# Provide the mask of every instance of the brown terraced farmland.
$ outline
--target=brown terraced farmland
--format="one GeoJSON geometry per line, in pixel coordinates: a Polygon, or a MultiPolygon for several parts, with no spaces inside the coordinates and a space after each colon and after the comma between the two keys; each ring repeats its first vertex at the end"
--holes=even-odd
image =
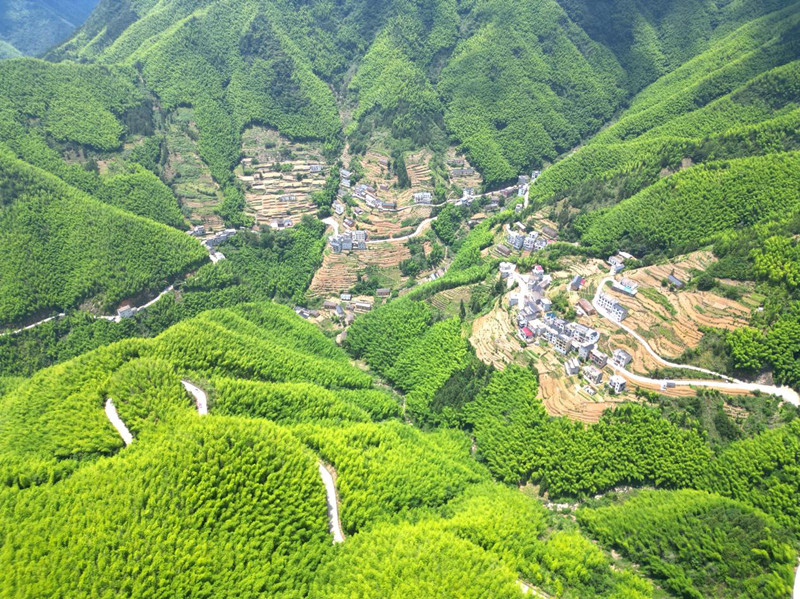
{"type": "MultiPolygon", "coordinates": [[[[470,340],[479,359],[501,370],[512,362],[526,368],[532,360],[539,375],[540,385],[539,395],[548,413],[553,416],[566,416],[574,420],[592,423],[597,422],[604,411],[619,402],[636,400],[633,393],[624,393],[618,396],[611,395],[602,384],[597,389],[595,395],[591,395],[583,389],[586,383],[578,376],[566,377],[562,358],[547,345],[536,343],[524,347],[516,335],[516,326],[506,309],[507,296],[503,303],[473,322],[470,340]]],[[[606,368],[604,381],[612,373],[606,368]]]]}
{"type": "Polygon", "coordinates": [[[322,190],[330,167],[325,163],[319,144],[303,144],[291,142],[280,136],[277,132],[259,127],[252,127],[243,133],[242,152],[245,157],[236,171],[237,177],[245,185],[247,209],[259,225],[270,225],[273,220],[281,218],[299,219],[302,215],[315,213],[317,209],[311,198],[312,193],[322,190]],[[312,165],[321,165],[322,171],[312,172],[312,165]]]}
{"type": "Polygon", "coordinates": [[[372,245],[365,250],[336,254],[327,249],[324,257],[322,266],[317,271],[312,281],[309,291],[311,295],[324,297],[349,290],[357,282],[359,274],[364,274],[367,268],[371,266],[376,268],[385,286],[395,288],[404,283],[408,279],[401,275],[397,266],[401,262],[410,257],[410,251],[402,244],[387,244],[372,245]]]}
{"type": "Polygon", "coordinates": [[[712,292],[691,290],[674,291],[662,285],[662,281],[671,274],[685,282],[690,280],[690,269],[704,270],[714,259],[708,252],[696,252],[673,263],[646,267],[622,273],[639,284],[639,292],[634,299],[616,291],[611,293],[630,310],[625,323],[643,336],[661,356],[668,358],[680,356],[687,348],[696,348],[703,336],[702,326],[729,330],[746,325],[752,308],[744,303],[752,304],[745,296],[742,301],[731,300],[712,292]]]}

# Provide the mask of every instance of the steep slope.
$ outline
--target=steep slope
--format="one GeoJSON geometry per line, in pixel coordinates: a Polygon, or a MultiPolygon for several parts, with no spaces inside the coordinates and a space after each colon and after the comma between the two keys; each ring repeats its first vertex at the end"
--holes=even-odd
{"type": "MultiPolygon", "coordinates": [[[[610,237],[621,234],[610,223],[623,213],[629,218],[647,220],[637,207],[648,204],[648,196],[623,202],[605,214],[597,209],[646,192],[647,188],[670,176],[660,186],[678,185],[682,179],[699,181],[704,177],[690,173],[701,164],[724,159],[764,156],[764,164],[783,160],[776,154],[800,148],[797,132],[798,113],[798,82],[800,49],[797,34],[800,23],[800,5],[794,4],[744,25],[717,42],[714,46],[660,79],[637,95],[617,120],[575,152],[545,171],[531,192],[531,197],[540,203],[568,198],[568,208],[556,215],[562,225],[574,225],[573,236],[587,235],[586,240],[599,245],[598,251],[608,250],[608,242],[600,242],[597,231],[608,228],[610,237]],[[576,218],[581,212],[590,216],[576,218]]],[[[643,243],[639,240],[624,239],[621,243],[641,252],[656,249],[696,247],[703,240],[674,238],[674,243],[643,243]]],[[[740,221],[736,215],[719,207],[716,215],[728,224],[705,231],[709,235],[731,227],[752,224],[753,220],[740,221]]],[[[764,176],[759,184],[776,186],[779,195],[791,194],[792,187],[764,176]]],[[[703,193],[689,184],[682,187],[684,197],[703,193]]],[[[665,212],[666,220],[681,221],[681,213],[674,210],[665,212]]],[[[687,207],[686,202],[673,198],[675,206],[687,207]]]]}
{"type": "MultiPolygon", "coordinates": [[[[653,585],[622,563],[616,563],[569,521],[553,516],[543,504],[515,487],[493,483],[486,468],[472,457],[470,437],[457,430],[424,432],[401,420],[373,421],[361,405],[393,401],[328,338],[285,306],[251,303],[234,309],[209,311],[150,340],[134,339],[107,346],[13,384],[0,399],[0,532],[7,541],[0,555],[0,581],[5,589],[24,596],[68,591],[71,597],[92,597],[100,590],[141,595],[328,597],[372,596],[467,597],[520,597],[522,587],[552,596],[653,597],[653,585]],[[342,543],[331,545],[328,499],[319,466],[331,473],[346,535],[342,543]],[[126,446],[104,411],[109,398],[117,410],[115,423],[133,436],[126,446]],[[209,413],[200,412],[191,388],[207,391],[209,413]]],[[[626,504],[581,510],[581,521],[610,546],[618,546],[671,588],[712,590],[716,596],[764,585],[778,593],[788,585],[793,557],[786,533],[776,530],[772,520],[747,504],[702,491],[644,492],[626,504]],[[644,544],[629,544],[632,509],[644,544]],[[661,546],[671,549],[669,563],[653,556],[661,546]],[[738,574],[716,575],[716,566],[738,574]]],[[[525,426],[522,410],[508,408],[521,377],[536,385],[529,370],[496,374],[499,387],[480,417],[519,432],[525,426]]],[[[582,442],[575,437],[594,434],[581,426],[554,436],[562,446],[547,455],[573,458],[603,477],[607,468],[580,454],[596,452],[599,440],[582,442]]],[[[608,429],[620,458],[665,436],[662,429],[637,441],[608,429]]],[[[796,444],[797,425],[780,429],[791,454],[796,444]]],[[[764,465],[774,474],[789,476],[790,459],[764,465]]],[[[579,485],[587,474],[574,467],[563,474],[579,485]]],[[[730,456],[744,473],[748,465],[737,454],[730,456]]],[[[770,446],[773,435],[766,434],[756,442],[770,446]]],[[[783,506],[775,515],[784,519],[792,508],[783,506]]],[[[642,405],[626,413],[647,413],[642,405]]],[[[536,433],[537,423],[522,434],[536,433]]]]}
{"type": "Polygon", "coordinates": [[[187,103],[197,107],[201,154],[229,196],[225,213],[230,219],[241,204],[229,173],[237,159],[241,127],[254,122],[274,127],[290,137],[324,139],[332,156],[340,150],[340,111],[344,118],[344,130],[356,152],[363,152],[375,131],[389,131],[391,151],[401,152],[424,144],[441,151],[454,138],[492,186],[514,178],[519,172],[557,157],[606,123],[630,95],[703,51],[731,30],[779,6],[745,0],[721,6],[706,0],[675,0],[665,3],[613,0],[598,4],[569,0],[528,3],[494,0],[463,4],[450,0],[384,0],[380,2],[349,0],[330,8],[323,2],[232,0],[141,2],[104,0],[74,38],[48,55],[52,60],[75,59],[138,67],[146,83],[164,102],[167,109],[187,103]]]}
{"type": "Polygon", "coordinates": [[[66,40],[84,21],[96,5],[99,0],[1,0],[0,5],[0,46],[4,45],[12,47],[17,51],[3,56],[3,51],[0,47],[0,58],[14,57],[21,54],[30,55],[40,55],[53,46],[66,40]]]}
{"type": "Polygon", "coordinates": [[[35,315],[72,308],[87,300],[96,301],[102,309],[109,310],[123,299],[136,295],[146,289],[159,290],[172,278],[207,260],[207,252],[197,241],[175,230],[102,203],[44,171],[19,160],[7,151],[0,150],[1,241],[5,251],[5,259],[0,270],[0,323],[14,323],[35,315]]]}
{"type": "Polygon", "coordinates": [[[538,501],[491,483],[485,469],[470,457],[468,438],[454,431],[424,433],[399,421],[373,422],[358,405],[390,400],[324,335],[284,306],[252,303],[233,310],[211,311],[152,340],[130,340],[100,349],[40,373],[0,398],[0,532],[7,541],[0,555],[2,588],[23,596],[67,592],[74,597],[94,597],[99,591],[138,595],[321,597],[382,594],[406,596],[406,589],[422,589],[421,596],[483,597],[489,587],[496,596],[518,597],[520,575],[550,593],[573,592],[598,596],[651,597],[652,586],[631,572],[612,569],[610,559],[577,532],[550,534],[554,519],[538,501]],[[331,547],[325,488],[318,472],[320,464],[332,471],[348,535],[343,544],[331,547]],[[126,447],[102,410],[109,397],[133,440],[126,447]],[[209,390],[210,413],[201,416],[181,381],[209,390]],[[365,575],[377,569],[385,574],[369,577],[370,591],[363,590],[365,575]],[[388,563],[404,577],[386,575],[388,563]],[[355,393],[373,398],[354,402],[355,393]],[[344,394],[340,385],[355,387],[344,394]]]}

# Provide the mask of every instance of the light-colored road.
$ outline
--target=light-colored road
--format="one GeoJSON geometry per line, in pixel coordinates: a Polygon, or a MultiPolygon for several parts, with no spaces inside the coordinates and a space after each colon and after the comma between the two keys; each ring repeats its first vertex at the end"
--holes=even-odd
{"type": "Polygon", "coordinates": [[[322,462],[318,463],[319,472],[326,489],[327,508],[329,521],[329,527],[333,537],[333,544],[342,543],[345,539],[342,529],[339,513],[338,496],[335,484],[333,469],[322,462]]]}
{"type": "MultiPolygon", "coordinates": [[[[51,321],[65,317],[66,313],[60,313],[56,315],[39,321],[26,326],[22,328],[11,331],[0,333],[0,337],[5,336],[15,335],[34,328],[51,321]]],[[[135,312],[147,309],[161,299],[165,295],[174,290],[174,285],[170,285],[162,291],[153,299],[141,306],[135,308],[135,312]]],[[[92,315],[98,320],[102,319],[112,322],[120,322],[122,319],[117,315],[92,315]]]]}
{"type": "Polygon", "coordinates": [[[521,589],[524,595],[532,595],[538,597],[542,597],[546,599],[549,599],[550,596],[539,590],[534,587],[520,578],[516,581],[518,585],[521,589]]]}
{"type": "Polygon", "coordinates": [[[795,582],[794,586],[793,595],[793,599],[800,599],[800,566],[799,564],[796,573],[795,582]]]}
{"type": "MultiPolygon", "coordinates": [[[[669,380],[677,387],[683,386],[712,388],[722,392],[745,393],[759,392],[776,396],[793,405],[800,406],[800,395],[791,388],[749,383],[706,369],[690,365],[679,364],[666,360],[656,353],[644,338],[623,323],[614,320],[599,304],[598,297],[607,290],[605,286],[608,281],[613,281],[613,277],[606,277],[599,285],[592,302],[599,315],[605,318],[623,330],[637,340],[652,357],[660,364],[666,367],[690,370],[716,377],[724,380],[669,380]]],[[[625,369],[610,364],[614,370],[631,382],[649,385],[662,385],[665,381],[637,375],[625,369]]]]}
{"type": "Polygon", "coordinates": [[[635,338],[654,359],[659,363],[664,366],[672,368],[680,368],[695,371],[712,376],[735,382],[742,382],[728,376],[706,369],[689,365],[684,365],[671,362],[663,358],[655,352],[646,340],[633,330],[621,322],[615,320],[603,309],[599,305],[599,296],[604,293],[609,294],[606,288],[606,283],[614,281],[613,277],[606,277],[598,286],[594,297],[592,303],[598,313],[635,338]]]}
{"type": "Polygon", "coordinates": [[[49,317],[16,330],[8,331],[1,333],[0,337],[4,336],[8,336],[15,335],[20,333],[34,328],[38,326],[57,319],[63,318],[67,314],[63,313],[60,313],[56,315],[49,317]]]}
{"type": "Polygon", "coordinates": [[[133,437],[131,433],[119,416],[111,398],[108,398],[105,404],[105,412],[108,419],[118,432],[126,446],[128,446],[133,442],[133,437]]]}
{"type": "Polygon", "coordinates": [[[333,228],[334,231],[333,236],[339,236],[339,223],[333,217],[329,217],[322,220],[322,222],[329,226],[333,228]]]}
{"type": "Polygon", "coordinates": [[[184,379],[180,381],[184,387],[194,398],[197,410],[199,415],[208,415],[208,401],[206,392],[189,381],[184,379]]]}
{"type": "Polygon", "coordinates": [[[158,301],[165,295],[173,291],[174,289],[174,285],[170,285],[164,289],[160,294],[153,299],[141,306],[137,308],[137,312],[148,308],[154,304],[158,301]]]}

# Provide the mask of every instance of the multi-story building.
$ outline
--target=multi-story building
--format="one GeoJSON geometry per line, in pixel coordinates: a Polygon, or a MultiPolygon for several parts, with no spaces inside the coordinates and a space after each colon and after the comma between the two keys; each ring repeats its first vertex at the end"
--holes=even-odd
{"type": "Polygon", "coordinates": [[[626,318],[628,314],[628,310],[615,299],[609,295],[600,293],[597,303],[601,309],[609,313],[612,319],[620,322],[626,318]]]}

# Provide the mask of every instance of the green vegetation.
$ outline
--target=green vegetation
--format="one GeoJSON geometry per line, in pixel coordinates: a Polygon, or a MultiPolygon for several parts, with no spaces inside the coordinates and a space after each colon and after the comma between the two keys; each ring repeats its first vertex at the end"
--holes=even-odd
{"type": "Polygon", "coordinates": [[[181,229],[185,229],[184,219],[174,196],[167,186],[151,172],[141,167],[134,167],[131,172],[111,177],[103,181],[103,186],[97,193],[98,199],[149,219],[181,229]]]}
{"type": "Polygon", "coordinates": [[[2,491],[0,530],[8,542],[1,558],[0,578],[6,590],[23,595],[52,595],[65,592],[72,596],[93,596],[100,592],[129,595],[212,595],[221,587],[243,597],[261,594],[299,598],[321,560],[329,550],[325,498],[313,455],[285,430],[269,422],[216,417],[202,422],[195,417],[172,420],[118,456],[85,467],[58,485],[47,485],[22,492],[2,491]],[[176,555],[183,566],[176,568],[176,555]],[[110,556],[107,548],[117,548],[110,556]]]}
{"type": "Polygon", "coordinates": [[[606,253],[619,245],[632,249],[640,255],[661,249],[675,252],[700,247],[709,243],[717,233],[748,226],[795,211],[800,205],[800,154],[790,153],[709,163],[689,170],[655,184],[597,217],[587,229],[584,238],[586,242],[606,253]]]}
{"type": "Polygon", "coordinates": [[[70,36],[82,23],[97,4],[97,0],[75,0],[68,2],[57,0],[13,0],[2,3],[3,18],[0,24],[0,58],[14,57],[22,54],[39,55],[70,36]],[[12,48],[13,52],[3,51],[4,47],[12,48]]]}
{"type": "MultiPolygon", "coordinates": [[[[726,398],[713,393],[668,400],[640,392],[649,405],[621,404],[590,426],[546,414],[533,362],[499,371],[480,363],[468,340],[469,319],[494,305],[503,288],[493,258],[482,255],[513,219],[552,218],[564,242],[535,259],[555,273],[562,255],[602,256],[628,249],[649,265],[669,255],[712,246],[719,260],[690,285],[756,305],[749,328],[714,332],[685,359],[708,360],[738,376],[772,375],[778,383],[800,386],[800,178],[800,3],[775,0],[543,0],[539,1],[283,0],[102,0],[83,28],[43,60],[15,59],[0,62],[0,238],[6,259],[0,269],[0,324],[27,323],[63,310],[66,317],[0,340],[0,583],[13,596],[519,597],[524,586],[550,597],[788,596],[800,527],[797,504],[799,412],[761,396],[726,398]],[[363,154],[390,156],[398,190],[412,186],[405,159],[426,148],[436,204],[432,233],[407,244],[411,256],[398,267],[408,278],[444,265],[447,273],[359,316],[339,348],[333,325],[304,321],[286,304],[317,305],[306,293],[323,256],[326,229],[317,217],[304,217],[287,231],[251,230],[253,211],[236,176],[242,153],[278,147],[261,129],[319,149],[332,173],[310,196],[321,217],[328,214],[339,187],[338,166],[347,164],[359,181],[373,177],[363,154]],[[547,166],[531,190],[532,205],[519,217],[510,209],[466,226],[488,199],[460,209],[444,201],[462,192],[445,165],[454,148],[483,174],[484,190],[497,188],[533,168],[547,166]],[[212,265],[199,241],[183,233],[190,221],[217,230],[221,221],[240,230],[220,248],[227,258],[212,265]],[[345,542],[332,546],[321,466],[333,474],[345,542]],[[110,322],[91,315],[152,296],[170,283],[176,290],[131,318],[110,322]],[[127,447],[103,410],[109,398],[135,440],[127,447]],[[548,510],[535,495],[578,500],[577,515],[548,510]],[[200,416],[185,380],[207,391],[210,413],[200,416]]],[[[386,276],[373,264],[352,288],[370,295],[386,276]]],[[[23,48],[6,34],[0,23],[0,57],[23,48]]],[[[677,310],[657,291],[642,293],[673,316],[677,310]]],[[[553,292],[556,311],[568,313],[568,296],[553,292]]],[[[281,150],[275,171],[294,171],[281,150]]],[[[397,218],[410,231],[423,216],[397,218]]]]}
{"type": "Polygon", "coordinates": [[[393,420],[383,424],[357,424],[347,427],[332,428],[308,425],[295,429],[297,435],[338,472],[337,487],[342,504],[342,524],[346,533],[353,533],[410,511],[441,506],[461,492],[467,485],[488,480],[488,473],[470,458],[468,440],[453,430],[427,434],[393,420]]]}
{"type": "Polygon", "coordinates": [[[453,596],[515,598],[520,596],[513,571],[503,565],[497,557],[437,526],[422,524],[417,525],[401,524],[358,535],[320,572],[310,596],[337,599],[370,596],[378,588],[392,589],[388,597],[448,598],[453,596]],[[435,556],[435,560],[421,558],[421,556],[435,556]]]}
{"type": "Polygon", "coordinates": [[[301,301],[321,258],[323,225],[312,219],[305,219],[291,229],[278,232],[267,231],[261,234],[240,233],[222,248],[229,260],[200,267],[195,275],[177,284],[179,296],[169,294],[148,309],[118,323],[113,323],[78,312],[56,321],[49,322],[14,336],[0,337],[0,346],[8,350],[0,352],[0,373],[29,375],[40,369],[74,357],[103,345],[134,336],[153,337],[170,326],[212,308],[232,307],[243,302],[273,299],[284,301],[301,301]]]}
{"type": "Polygon", "coordinates": [[[791,594],[795,558],[794,550],[787,537],[772,520],[761,512],[743,503],[700,491],[643,491],[619,505],[594,509],[583,509],[578,514],[578,520],[604,543],[620,550],[629,558],[642,565],[646,573],[662,581],[665,587],[678,596],[700,599],[707,597],[777,597],[791,594]]]}
{"type": "Polygon", "coordinates": [[[735,441],[754,436],[769,429],[778,427],[789,422],[798,416],[798,409],[771,395],[726,396],[717,391],[709,389],[699,389],[697,395],[677,398],[660,395],[654,392],[637,390],[637,394],[643,395],[650,405],[658,410],[664,418],[683,428],[700,430],[705,433],[713,449],[720,450],[735,441]]]}
{"type": "Polygon", "coordinates": [[[788,425],[765,432],[753,438],[734,443],[715,458],[700,481],[700,487],[751,504],[773,517],[781,526],[797,535],[799,531],[797,503],[793,500],[798,488],[798,479],[796,470],[797,458],[800,447],[800,422],[795,420],[788,425]]]}
{"type": "Polygon", "coordinates": [[[16,322],[38,314],[71,308],[92,298],[106,312],[122,300],[148,289],[157,292],[170,280],[207,260],[207,252],[198,242],[182,233],[101,203],[39,169],[27,164],[0,150],[0,190],[4,203],[0,219],[2,244],[5,249],[5,263],[0,280],[0,323],[16,322]]]}
{"type": "Polygon", "coordinates": [[[459,44],[442,74],[440,89],[446,103],[445,122],[461,143],[471,162],[479,168],[490,185],[513,179],[523,170],[553,158],[577,144],[581,137],[596,129],[613,114],[624,94],[621,88],[624,73],[610,52],[594,42],[569,20],[563,9],[554,1],[531,4],[503,1],[486,2],[478,11],[479,25],[471,36],[459,44]]]}
{"type": "Polygon", "coordinates": [[[549,419],[537,395],[538,385],[534,374],[518,367],[509,367],[505,372],[495,374],[489,384],[466,409],[480,453],[495,476],[509,483],[537,482],[553,496],[584,496],[604,491],[621,484],[654,484],[665,487],[681,487],[689,485],[702,473],[712,454],[703,437],[694,430],[682,430],[663,419],[653,410],[632,403],[605,413],[599,423],[588,428],[563,418],[549,419]]]}

